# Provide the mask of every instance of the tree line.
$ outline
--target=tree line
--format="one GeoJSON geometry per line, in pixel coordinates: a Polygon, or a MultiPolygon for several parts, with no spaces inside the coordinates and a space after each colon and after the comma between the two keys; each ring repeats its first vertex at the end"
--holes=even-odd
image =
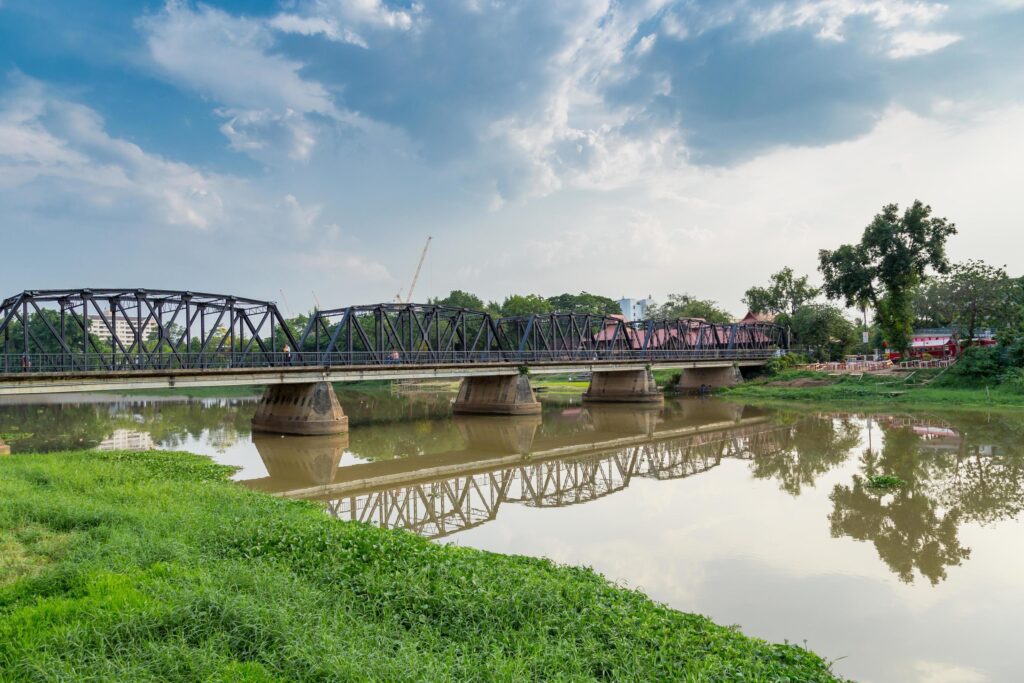
{"type": "MultiPolygon", "coordinates": [[[[453,290],[445,297],[430,299],[427,303],[486,312],[499,317],[554,313],[576,313],[598,315],[618,315],[622,312],[617,301],[608,297],[584,292],[577,294],[565,293],[545,298],[536,294],[510,294],[502,302],[492,301],[485,303],[479,296],[460,290],[453,290]]],[[[726,323],[732,321],[731,314],[711,299],[703,299],[687,294],[669,294],[665,303],[650,305],[645,316],[649,318],[702,318],[715,323],[726,323]]]]}
{"type": "Polygon", "coordinates": [[[749,287],[743,299],[753,312],[773,314],[777,322],[789,326],[793,346],[804,349],[817,359],[837,359],[856,350],[863,352],[882,347],[904,354],[908,351],[915,328],[951,328],[967,348],[973,346],[983,331],[993,331],[1000,345],[996,352],[1005,357],[1019,346],[1017,354],[1024,357],[1024,278],[1010,277],[1005,268],[976,260],[951,263],[945,250],[948,239],[957,233],[956,225],[945,218],[933,216],[931,207],[917,200],[901,212],[897,204],[885,205],[867,226],[858,242],[818,251],[819,269],[823,282],[821,288],[811,285],[807,275],[798,276],[788,266],[772,275],[767,286],[749,287]],[[850,320],[845,310],[854,309],[862,313],[859,321],[850,320]],[[859,338],[859,328],[869,331],[869,340],[865,345],[859,338]]]}

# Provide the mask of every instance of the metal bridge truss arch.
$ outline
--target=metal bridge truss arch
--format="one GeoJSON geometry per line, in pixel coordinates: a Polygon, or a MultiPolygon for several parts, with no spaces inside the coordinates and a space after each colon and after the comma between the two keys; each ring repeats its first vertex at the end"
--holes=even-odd
{"type": "Polygon", "coordinates": [[[315,311],[301,334],[293,333],[273,302],[224,295],[168,290],[119,289],[29,290],[0,302],[0,372],[39,371],[81,372],[88,371],[203,369],[232,367],[315,366],[488,363],[688,360],[766,358],[787,344],[783,328],[769,323],[712,324],[700,319],[625,321],[622,317],[573,313],[496,317],[484,312],[427,304],[382,304],[315,311]]]}
{"type": "Polygon", "coordinates": [[[715,357],[765,357],[786,344],[784,328],[770,323],[713,324],[700,319],[626,321],[619,316],[561,313],[498,317],[483,312],[425,304],[382,304],[316,311],[298,342],[303,361],[325,365],[346,364],[497,362],[624,360],[679,360],[715,357]]]}
{"type": "Polygon", "coordinates": [[[15,372],[20,370],[76,372],[97,371],[200,369],[240,366],[273,366],[282,361],[281,346],[297,344],[274,303],[233,296],[185,291],[130,289],[29,290],[0,302],[0,372],[15,372]]]}

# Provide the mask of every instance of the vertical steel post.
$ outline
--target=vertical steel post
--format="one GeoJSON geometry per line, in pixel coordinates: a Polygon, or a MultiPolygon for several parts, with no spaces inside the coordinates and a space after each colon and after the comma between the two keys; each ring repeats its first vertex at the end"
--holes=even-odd
{"type": "Polygon", "coordinates": [[[30,359],[28,341],[28,305],[26,300],[22,304],[22,316],[23,338],[23,354],[25,357],[30,359]]]}
{"type": "Polygon", "coordinates": [[[200,322],[200,345],[199,357],[198,359],[200,367],[204,367],[206,339],[207,341],[206,333],[205,316],[206,314],[205,307],[200,304],[199,314],[200,322]]]}
{"type": "Polygon", "coordinates": [[[69,356],[65,348],[69,348],[67,344],[66,329],[66,316],[65,303],[62,299],[60,302],[60,334],[62,346],[62,352],[61,369],[64,370],[68,364],[69,356]]]}

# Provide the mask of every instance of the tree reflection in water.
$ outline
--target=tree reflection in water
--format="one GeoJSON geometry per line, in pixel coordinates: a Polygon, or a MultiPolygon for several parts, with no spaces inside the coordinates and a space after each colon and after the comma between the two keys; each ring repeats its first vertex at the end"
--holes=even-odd
{"type": "Polygon", "coordinates": [[[803,487],[813,486],[817,478],[844,462],[850,457],[850,451],[860,443],[859,425],[847,418],[831,419],[814,417],[799,420],[790,429],[785,450],[760,454],[750,463],[753,476],[760,479],[774,478],[779,480],[781,489],[795,496],[799,496],[803,487]]]}
{"type": "Polygon", "coordinates": [[[969,556],[970,550],[961,546],[958,536],[958,530],[961,514],[957,508],[942,510],[941,506],[925,492],[929,468],[919,449],[920,439],[909,427],[884,429],[885,442],[879,455],[867,449],[861,459],[864,476],[855,475],[850,486],[837,485],[832,492],[833,510],[829,518],[833,537],[848,536],[855,539],[872,542],[879,556],[903,582],[913,582],[915,568],[934,585],[946,577],[946,567],[958,565],[969,556]],[[866,488],[865,477],[881,473],[895,475],[907,484],[884,495],[866,488]]]}
{"type": "Polygon", "coordinates": [[[880,558],[904,582],[914,581],[914,569],[934,585],[946,578],[948,567],[957,566],[970,557],[970,549],[962,546],[959,537],[960,526],[969,522],[985,524],[1017,516],[1024,502],[1024,460],[1016,439],[1008,437],[1016,431],[1008,418],[962,415],[947,421],[875,418],[882,428],[885,443],[879,453],[866,449],[860,459],[860,471],[849,485],[836,485],[831,495],[833,510],[829,518],[833,537],[845,536],[873,543],[880,558]],[[877,474],[897,475],[906,485],[883,494],[866,486],[867,477],[877,474]]]}

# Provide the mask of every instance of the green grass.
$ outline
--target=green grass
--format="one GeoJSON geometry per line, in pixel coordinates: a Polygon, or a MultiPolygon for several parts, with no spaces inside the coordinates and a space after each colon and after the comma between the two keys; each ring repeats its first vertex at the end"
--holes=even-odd
{"type": "Polygon", "coordinates": [[[862,376],[837,376],[806,371],[786,371],[774,377],[750,381],[734,387],[721,390],[721,395],[729,399],[756,402],[785,402],[790,401],[878,406],[893,405],[929,407],[953,406],[960,407],[997,407],[1015,408],[1024,407],[1024,394],[1018,393],[993,383],[993,387],[975,386],[926,385],[919,381],[928,375],[920,373],[906,381],[904,375],[862,376]],[[791,386],[800,379],[818,384],[814,386],[791,386]]]}
{"type": "Polygon", "coordinates": [[[659,606],[640,593],[615,587],[588,569],[557,566],[549,561],[436,545],[411,534],[333,520],[312,504],[275,499],[228,483],[229,469],[198,456],[179,453],[79,453],[19,455],[0,461],[0,681],[128,681],[543,680],[834,681],[822,659],[802,648],[752,639],[700,617],[659,606]]]}
{"type": "Polygon", "coordinates": [[[549,394],[582,394],[589,388],[589,380],[578,381],[559,378],[531,378],[531,384],[534,389],[539,389],[549,394]]]}
{"type": "Polygon", "coordinates": [[[902,479],[893,475],[872,475],[867,478],[867,487],[874,489],[886,490],[905,487],[907,482],[902,479]]]}

